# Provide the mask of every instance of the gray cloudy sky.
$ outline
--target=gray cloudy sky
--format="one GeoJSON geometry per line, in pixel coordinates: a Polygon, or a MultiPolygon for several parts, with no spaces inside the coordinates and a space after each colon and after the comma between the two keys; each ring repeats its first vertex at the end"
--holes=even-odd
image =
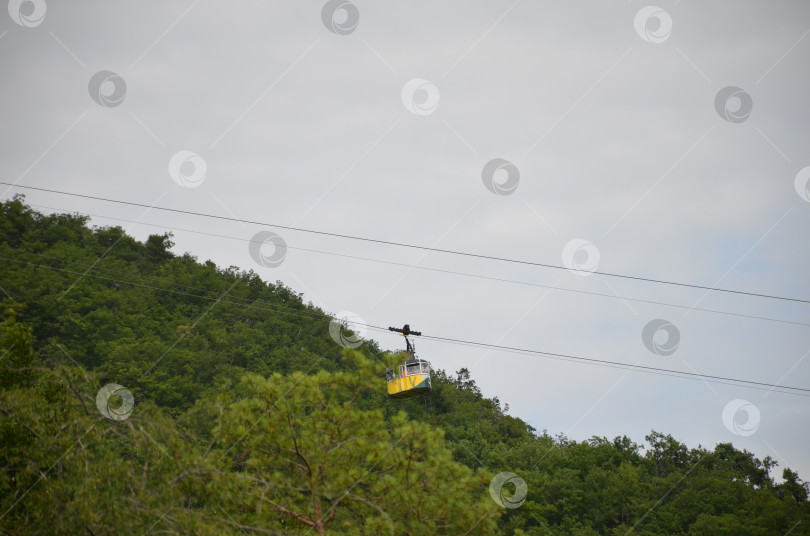
{"type": "MultiPolygon", "coordinates": [[[[11,0],[8,15],[0,14],[0,155],[2,181],[265,222],[559,265],[566,263],[608,272],[810,300],[810,255],[808,251],[810,150],[810,5],[806,2],[659,2],[656,9],[639,2],[370,2],[354,0],[331,15],[322,2],[179,1],[161,2],[11,0]],[[494,177],[488,190],[481,172],[493,158],[509,161],[494,177]]],[[[20,190],[40,209],[92,213],[94,225],[121,225],[138,238],[173,229],[177,252],[253,270],[269,281],[282,280],[328,312],[351,311],[373,326],[410,324],[425,334],[799,387],[810,388],[810,305],[433,253],[2,187],[4,200],[20,190]],[[290,247],[280,267],[261,266],[250,257],[247,240],[268,228],[279,233],[290,247]],[[661,356],[647,349],[641,333],[655,318],[670,322],[653,337],[661,356]],[[306,249],[415,265],[417,269],[312,252],[306,249]],[[788,323],[691,310],[692,306],[793,322],[788,323]],[[532,285],[451,274],[435,269],[524,282],[532,285]]],[[[728,441],[810,476],[810,398],[460,346],[425,340],[418,343],[419,354],[449,372],[468,366],[486,396],[497,396],[534,427],[578,439],[627,434],[640,443],[651,429],[672,434],[692,447],[728,441]]],[[[401,338],[371,331],[384,349],[400,347],[401,338]]]]}

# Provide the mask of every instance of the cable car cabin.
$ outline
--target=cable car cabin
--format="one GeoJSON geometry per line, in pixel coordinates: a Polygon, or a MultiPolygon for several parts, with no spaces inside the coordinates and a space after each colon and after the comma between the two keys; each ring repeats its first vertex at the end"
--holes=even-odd
{"type": "Polygon", "coordinates": [[[428,361],[413,357],[395,368],[388,368],[386,372],[387,388],[389,398],[396,399],[409,398],[423,395],[431,390],[431,386],[430,365],[428,361]]]}
{"type": "Polygon", "coordinates": [[[406,352],[410,357],[403,363],[398,366],[386,370],[387,389],[389,398],[396,399],[410,398],[422,395],[431,390],[430,362],[418,358],[415,353],[415,346],[408,340],[409,335],[420,336],[421,332],[411,330],[407,323],[402,329],[389,327],[389,330],[404,335],[406,342],[406,352]]]}

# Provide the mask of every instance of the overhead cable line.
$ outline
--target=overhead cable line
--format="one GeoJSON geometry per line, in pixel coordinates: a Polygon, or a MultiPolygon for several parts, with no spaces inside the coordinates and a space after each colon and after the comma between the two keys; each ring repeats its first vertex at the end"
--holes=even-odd
{"type": "MultiPolygon", "coordinates": [[[[293,246],[287,245],[288,249],[376,263],[474,278],[492,281],[509,283],[602,297],[670,307],[710,313],[810,327],[809,323],[719,310],[694,307],[651,300],[642,299],[542,284],[444,269],[427,267],[379,259],[293,246]]],[[[163,225],[74,211],[70,213],[159,228],[185,232],[226,239],[248,242],[255,242],[250,239],[181,228],[171,225],[163,225]]],[[[36,207],[59,211],[64,211],[69,209],[58,208],[39,205],[30,205],[36,207]]],[[[127,272],[111,270],[92,265],[93,269],[128,274],[127,272]]],[[[74,261],[66,261],[86,266],[92,266],[74,261]]],[[[210,291],[193,287],[189,288],[206,292],[210,291]]],[[[40,253],[31,253],[39,256],[50,257],[40,253]]],[[[66,260],[56,257],[51,257],[60,260],[66,260]]]]}
{"type": "MultiPolygon", "coordinates": [[[[690,379],[750,388],[774,390],[781,393],[802,396],[810,396],[810,389],[748,380],[667,369],[578,356],[498,345],[438,336],[422,335],[423,339],[433,340],[444,343],[484,348],[513,353],[534,355],[556,359],[585,363],[593,365],[627,369],[685,379],[690,379]]],[[[306,318],[326,319],[320,315],[297,312],[270,307],[264,307],[229,301],[223,296],[218,298],[207,296],[192,295],[187,293],[124,280],[96,275],[0,256],[0,259],[22,264],[104,280],[160,291],[174,293],[253,309],[264,310],[306,318]]],[[[346,320],[346,323],[364,327],[371,330],[388,333],[388,328],[346,320]]]]}
{"type": "MultiPolygon", "coordinates": [[[[114,283],[120,283],[142,288],[177,294],[188,297],[204,299],[253,309],[270,311],[283,314],[305,318],[323,319],[329,315],[319,315],[297,312],[292,312],[292,309],[281,307],[262,307],[246,303],[229,301],[227,299],[208,296],[191,294],[187,292],[157,287],[136,282],[97,275],[56,267],[0,256],[0,260],[4,260],[21,264],[48,269],[96,279],[103,280],[114,283]]],[[[184,287],[183,285],[168,283],[172,285],[184,287]]],[[[204,290],[204,292],[217,292],[204,290]]]]}
{"type": "Polygon", "coordinates": [[[454,344],[459,344],[514,353],[538,355],[560,358],[566,360],[579,361],[594,364],[610,365],[630,369],[659,372],[708,381],[713,380],[729,382],[762,388],[774,389],[778,388],[807,393],[810,397],[810,388],[801,388],[735,378],[674,370],[619,362],[550,352],[485,343],[422,334],[422,339],[432,340],[454,344]]]}
{"type": "Polygon", "coordinates": [[[810,304],[810,300],[730,289],[678,282],[607,272],[586,270],[511,258],[424,246],[406,243],[297,227],[205,213],[120,200],[38,187],[19,185],[1,181],[0,184],[20,188],[125,205],[176,213],[282,229],[365,242],[420,250],[488,260],[577,272],[590,273],[604,276],[712,291],[771,299],[810,304]]]}

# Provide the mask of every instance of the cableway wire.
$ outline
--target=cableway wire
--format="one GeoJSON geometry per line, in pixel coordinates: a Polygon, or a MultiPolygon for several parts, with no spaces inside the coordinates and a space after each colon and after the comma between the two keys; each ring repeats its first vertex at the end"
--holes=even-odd
{"type": "MultiPolygon", "coordinates": [[[[385,260],[287,245],[288,249],[376,263],[461,276],[542,288],[629,301],[724,315],[810,327],[808,323],[782,319],[681,305],[651,300],[614,295],[542,284],[457,271],[427,267],[385,260]]],[[[68,213],[154,227],[168,230],[185,232],[207,236],[253,243],[259,243],[249,239],[164,225],[155,224],[82,212],[70,211],[66,209],[32,204],[30,206],[68,213]]],[[[107,269],[88,264],[84,264],[55,257],[52,258],[85,266],[91,266],[95,269],[130,275],[126,272],[107,269]]],[[[187,287],[192,289],[207,292],[213,292],[193,287],[187,287]]],[[[48,258],[49,256],[38,253],[31,253],[48,258]]],[[[153,278],[146,278],[154,280],[161,281],[153,278]]]]}
{"type": "MultiPolygon", "coordinates": [[[[453,344],[478,347],[519,354],[526,354],[602,366],[627,369],[685,379],[690,379],[749,388],[773,390],[780,393],[801,396],[810,396],[810,389],[727,377],[680,371],[585,357],[505,346],[422,334],[423,339],[453,344]]],[[[175,293],[210,300],[216,300],[233,305],[262,310],[267,310],[295,316],[325,319],[319,315],[296,312],[270,307],[263,307],[206,296],[197,296],[186,293],[124,280],[89,274],[83,274],[88,277],[160,291],[175,293]]],[[[81,272],[0,256],[2,260],[79,275],[81,272]]],[[[388,328],[346,320],[347,324],[362,326],[371,330],[388,333],[388,328]]]]}
{"type": "Polygon", "coordinates": [[[45,192],[131,206],[221,220],[262,226],[359,241],[447,254],[525,265],[595,274],[604,276],[712,291],[802,303],[810,304],[810,300],[730,289],[712,287],[694,284],[676,282],[608,272],[586,270],[511,258],[424,246],[413,244],[351,235],[257,221],[174,208],[157,206],[134,202],[31,186],[21,185],[0,181],[0,184],[13,187],[45,192]]]}
{"type": "Polygon", "coordinates": [[[423,334],[421,338],[440,342],[470,346],[520,354],[539,355],[569,361],[575,361],[626,369],[632,369],[644,372],[662,373],[669,376],[700,380],[727,385],[736,385],[743,384],[747,387],[771,390],[777,388],[809,393],[801,396],[810,396],[810,389],[780,385],[728,377],[689,372],[631,364],[599,359],[528,349],[442,337],[423,334]],[[737,382],[732,384],[726,382],[737,382]]]}

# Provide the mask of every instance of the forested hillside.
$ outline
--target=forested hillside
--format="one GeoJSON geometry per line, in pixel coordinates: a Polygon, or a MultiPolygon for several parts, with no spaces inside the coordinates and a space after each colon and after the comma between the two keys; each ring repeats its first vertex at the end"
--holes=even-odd
{"type": "Polygon", "coordinates": [[[330,317],[281,282],[269,283],[236,267],[225,268],[172,252],[171,235],[153,235],[143,244],[116,227],[90,228],[84,216],[39,214],[18,197],[0,205],[0,524],[3,534],[310,534],[689,535],[810,535],[809,487],[795,472],[727,444],[690,449],[668,435],[652,431],[642,446],[625,437],[578,442],[535,430],[505,410],[497,399],[485,399],[466,370],[434,373],[433,391],[427,398],[393,402],[385,396],[384,368],[402,358],[382,351],[372,340],[352,350],[341,347],[329,336],[330,317]],[[507,471],[520,476],[526,488],[508,482],[500,492],[513,508],[502,507],[490,496],[492,478],[507,471]]]}

